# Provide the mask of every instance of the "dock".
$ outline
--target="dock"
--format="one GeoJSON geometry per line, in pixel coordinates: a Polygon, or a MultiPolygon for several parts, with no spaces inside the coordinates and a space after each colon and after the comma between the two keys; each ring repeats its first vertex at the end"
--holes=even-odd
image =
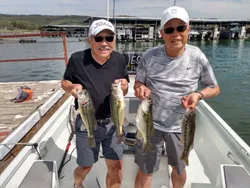
{"type": "Polygon", "coordinates": [[[37,109],[42,105],[55,93],[60,89],[60,80],[56,81],[41,81],[33,82],[35,81],[27,82],[12,82],[0,83],[0,96],[1,94],[0,103],[1,107],[0,112],[0,142],[5,138],[13,131],[22,123],[37,109]],[[10,101],[18,95],[17,87],[18,88],[22,86],[27,86],[32,89],[33,93],[32,98],[28,101],[21,102],[17,103],[10,101]]]}
{"type": "MultiPolygon", "coordinates": [[[[250,38],[250,20],[246,19],[230,19],[208,18],[190,18],[190,22],[191,30],[189,33],[189,40],[208,40],[231,39],[243,39],[250,38]]],[[[115,16],[117,17],[109,18],[109,21],[113,23],[115,27],[116,33],[116,41],[131,41],[135,42],[146,41],[144,42],[153,41],[162,41],[162,37],[159,31],[161,26],[161,18],[145,17],[115,16]]],[[[67,38],[83,38],[86,40],[88,36],[90,24],[95,20],[100,19],[108,19],[105,17],[90,17],[83,21],[82,25],[45,25],[40,28],[40,33],[47,32],[52,32],[65,31],[67,38]]]]}
{"type": "Polygon", "coordinates": [[[0,174],[14,159],[18,154],[26,145],[30,140],[56,112],[70,96],[70,94],[66,93],[62,90],[60,80],[56,80],[54,81],[41,81],[19,82],[12,82],[0,83],[0,96],[1,94],[0,103],[1,107],[0,112],[0,174]],[[17,89],[22,86],[27,86],[32,89],[33,95],[31,99],[27,101],[16,103],[11,100],[16,97],[18,92],[17,89]]]}

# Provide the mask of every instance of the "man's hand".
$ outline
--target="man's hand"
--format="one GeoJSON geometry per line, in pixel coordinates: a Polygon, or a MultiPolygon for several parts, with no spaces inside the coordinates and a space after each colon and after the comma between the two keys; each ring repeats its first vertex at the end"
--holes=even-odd
{"type": "Polygon", "coordinates": [[[138,85],[136,85],[135,88],[135,96],[140,99],[142,100],[145,99],[149,99],[151,94],[151,90],[144,85],[142,84],[138,85]]]}
{"type": "Polygon", "coordinates": [[[113,82],[117,84],[120,82],[121,84],[121,89],[122,89],[124,94],[126,94],[128,89],[128,83],[126,79],[122,78],[123,79],[117,79],[113,82]]]}
{"type": "Polygon", "coordinates": [[[72,84],[72,88],[70,92],[72,96],[73,95],[76,99],[77,97],[77,91],[82,91],[82,89],[83,89],[81,84],[72,84]]]}
{"type": "Polygon", "coordinates": [[[187,108],[191,110],[195,108],[198,103],[199,99],[201,99],[201,97],[202,97],[200,93],[192,93],[190,94],[186,96],[185,96],[181,99],[182,105],[186,110],[187,108]]]}

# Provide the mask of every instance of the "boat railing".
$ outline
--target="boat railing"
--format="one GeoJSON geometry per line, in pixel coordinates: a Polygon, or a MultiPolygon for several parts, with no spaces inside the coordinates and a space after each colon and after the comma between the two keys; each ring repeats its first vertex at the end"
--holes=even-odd
{"type": "MultiPolygon", "coordinates": [[[[14,149],[17,153],[25,146],[30,144],[21,144],[23,138],[27,137],[27,134],[35,134],[35,132],[30,133],[29,131],[36,127],[37,124],[42,118],[57,101],[64,95],[64,91],[61,89],[52,95],[50,99],[42,105],[35,111],[24,121],[17,128],[10,132],[8,134],[0,144],[0,174],[3,169],[8,165],[15,155],[11,154],[14,149]]],[[[43,61],[56,60],[65,61],[65,65],[67,65],[68,61],[67,47],[66,42],[66,33],[62,32],[55,33],[34,33],[24,34],[0,35],[0,40],[7,39],[18,39],[20,40],[24,38],[29,39],[32,37],[42,37],[57,36],[55,37],[61,36],[63,44],[64,56],[62,57],[44,57],[34,58],[4,59],[0,59],[0,63],[19,62],[26,62],[43,61]]]]}
{"type": "Polygon", "coordinates": [[[61,36],[62,38],[64,53],[64,57],[53,57],[45,58],[47,57],[36,58],[32,58],[14,59],[10,59],[0,60],[0,63],[13,62],[19,62],[36,61],[40,61],[57,60],[64,60],[66,65],[68,62],[67,48],[66,41],[66,33],[62,32],[48,33],[43,32],[45,33],[38,33],[22,34],[4,35],[0,35],[0,40],[3,39],[9,39],[18,38],[22,41],[24,41],[23,37],[29,40],[30,40],[30,37],[40,37],[57,36],[61,36]]]}

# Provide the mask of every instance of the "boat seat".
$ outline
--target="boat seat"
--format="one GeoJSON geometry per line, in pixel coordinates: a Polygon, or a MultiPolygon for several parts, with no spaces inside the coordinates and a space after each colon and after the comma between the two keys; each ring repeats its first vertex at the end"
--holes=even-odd
{"type": "Polygon", "coordinates": [[[19,187],[20,188],[35,188],[33,187],[40,188],[59,188],[59,184],[57,172],[57,166],[55,161],[36,160],[33,164],[23,180],[19,187]]]}
{"type": "Polygon", "coordinates": [[[250,186],[250,176],[246,169],[241,165],[221,165],[221,186],[219,187],[226,188],[249,188],[250,186]]]}

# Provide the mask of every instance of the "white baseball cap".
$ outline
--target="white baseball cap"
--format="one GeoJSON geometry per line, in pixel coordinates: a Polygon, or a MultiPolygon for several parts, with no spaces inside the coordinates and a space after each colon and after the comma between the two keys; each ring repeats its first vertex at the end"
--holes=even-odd
{"type": "Polygon", "coordinates": [[[176,18],[181,20],[185,22],[185,23],[189,23],[189,17],[187,12],[184,8],[176,6],[172,6],[172,7],[167,8],[163,13],[161,20],[161,28],[163,28],[166,23],[170,20],[176,18]]]}
{"type": "Polygon", "coordinates": [[[98,19],[100,20],[95,20],[91,25],[89,29],[89,36],[93,36],[96,35],[102,31],[106,29],[112,31],[115,35],[115,30],[113,24],[110,22],[104,19],[98,19]]]}

